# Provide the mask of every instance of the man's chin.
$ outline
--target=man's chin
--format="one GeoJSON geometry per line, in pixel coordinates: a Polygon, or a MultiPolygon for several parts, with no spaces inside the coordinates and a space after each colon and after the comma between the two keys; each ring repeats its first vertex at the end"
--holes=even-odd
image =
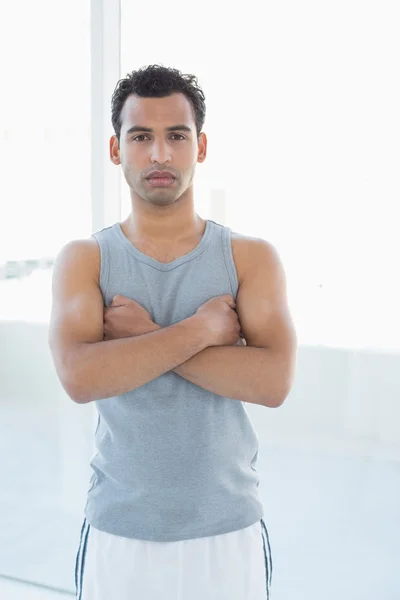
{"type": "Polygon", "coordinates": [[[176,194],[176,190],[160,189],[150,191],[146,191],[146,199],[150,202],[157,204],[170,204],[174,202],[179,198],[180,194],[176,194]]]}

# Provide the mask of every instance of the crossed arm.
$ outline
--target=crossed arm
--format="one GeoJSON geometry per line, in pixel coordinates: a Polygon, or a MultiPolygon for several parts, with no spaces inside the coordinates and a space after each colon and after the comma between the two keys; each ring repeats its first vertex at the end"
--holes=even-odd
{"type": "MultiPolygon", "coordinates": [[[[193,383],[216,394],[243,401],[271,407],[278,407],[283,403],[290,391],[294,380],[297,350],[297,341],[296,334],[288,306],[285,273],[278,254],[273,246],[263,240],[253,240],[251,251],[251,261],[246,268],[246,273],[239,287],[236,299],[236,309],[247,346],[229,346],[208,347],[177,367],[173,371],[193,383]]],[[[155,329],[161,328],[155,324],[155,329]]]]}

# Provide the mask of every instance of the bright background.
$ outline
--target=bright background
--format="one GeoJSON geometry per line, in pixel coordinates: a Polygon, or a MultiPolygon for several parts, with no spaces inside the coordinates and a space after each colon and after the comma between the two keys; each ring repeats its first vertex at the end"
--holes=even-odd
{"type": "Polygon", "coordinates": [[[3,86],[0,102],[0,471],[0,586],[6,598],[48,598],[73,592],[73,572],[93,446],[94,405],[77,406],[66,395],[56,377],[47,344],[47,328],[51,305],[51,263],[64,244],[125,218],[131,210],[128,189],[121,173],[108,159],[108,141],[111,134],[111,96],[118,79],[146,64],[161,63],[197,75],[206,96],[208,159],[197,167],[195,198],[198,213],[242,233],[267,239],[275,245],[285,266],[290,304],[300,344],[296,381],[286,403],[277,411],[246,405],[260,440],[259,470],[274,559],[273,591],[275,599],[399,600],[400,529],[397,509],[400,505],[400,339],[398,258],[400,254],[399,209],[400,112],[398,6],[394,1],[281,2],[277,4],[250,1],[238,10],[230,3],[143,3],[113,0],[55,2],[20,0],[0,7],[0,56],[3,86]]]}

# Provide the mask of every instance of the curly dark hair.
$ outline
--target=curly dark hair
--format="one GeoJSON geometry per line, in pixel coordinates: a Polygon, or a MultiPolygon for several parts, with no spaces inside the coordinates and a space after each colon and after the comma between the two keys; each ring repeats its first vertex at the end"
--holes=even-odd
{"type": "Polygon", "coordinates": [[[152,97],[165,97],[175,93],[183,93],[191,103],[194,109],[197,134],[198,138],[204,125],[206,111],[205,102],[205,95],[200,87],[196,76],[188,74],[182,74],[179,70],[161,65],[150,65],[127,74],[126,78],[119,80],[113,93],[112,98],[112,124],[119,143],[120,139],[121,125],[120,117],[123,106],[128,96],[132,94],[147,98],[152,97]]]}

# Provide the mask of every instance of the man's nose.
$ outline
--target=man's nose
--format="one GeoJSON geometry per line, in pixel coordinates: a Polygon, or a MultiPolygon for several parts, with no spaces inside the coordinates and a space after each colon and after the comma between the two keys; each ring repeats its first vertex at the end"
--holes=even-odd
{"type": "Polygon", "coordinates": [[[152,145],[151,153],[151,157],[152,161],[157,162],[161,164],[168,162],[171,158],[171,154],[169,146],[166,142],[162,141],[155,141],[152,145]]]}

